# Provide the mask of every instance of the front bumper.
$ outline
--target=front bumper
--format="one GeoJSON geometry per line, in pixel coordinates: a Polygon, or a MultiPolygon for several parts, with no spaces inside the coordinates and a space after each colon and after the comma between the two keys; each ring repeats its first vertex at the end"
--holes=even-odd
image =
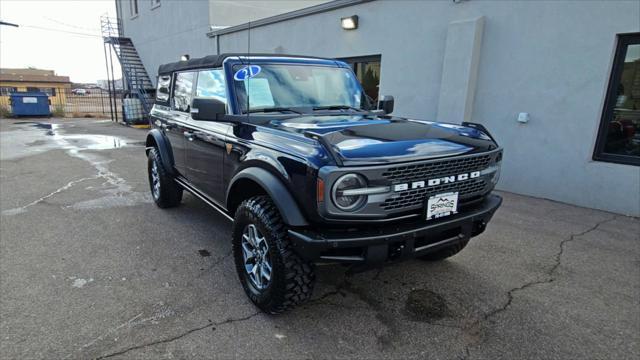
{"type": "Polygon", "coordinates": [[[316,228],[290,229],[288,232],[296,252],[306,260],[317,262],[337,262],[373,265],[392,260],[399,260],[424,255],[450,245],[467,240],[483,232],[487,224],[502,202],[502,198],[497,195],[490,194],[479,204],[461,213],[445,218],[428,222],[424,221],[420,223],[388,225],[371,229],[360,229],[324,230],[316,228]]]}

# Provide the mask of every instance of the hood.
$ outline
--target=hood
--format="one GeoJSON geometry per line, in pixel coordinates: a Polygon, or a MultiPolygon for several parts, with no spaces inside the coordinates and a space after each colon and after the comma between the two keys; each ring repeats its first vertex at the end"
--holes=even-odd
{"type": "Polygon", "coordinates": [[[364,165],[419,160],[483,152],[495,149],[497,146],[488,135],[478,129],[451,124],[408,119],[345,114],[347,115],[315,116],[303,116],[281,120],[273,120],[266,126],[315,138],[323,144],[335,156],[337,164],[350,165],[364,165]]]}

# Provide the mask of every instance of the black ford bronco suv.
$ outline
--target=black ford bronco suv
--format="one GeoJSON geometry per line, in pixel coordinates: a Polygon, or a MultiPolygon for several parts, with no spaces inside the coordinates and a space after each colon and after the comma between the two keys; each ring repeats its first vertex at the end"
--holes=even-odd
{"type": "Polygon", "coordinates": [[[354,264],[366,267],[414,257],[440,261],[461,251],[472,237],[481,234],[503,199],[491,192],[499,178],[502,150],[482,125],[470,123],[460,125],[392,117],[393,97],[384,97],[374,108],[348,64],[336,60],[294,56],[225,54],[160,65],[155,104],[151,112],[152,129],[146,140],[150,186],[154,202],[161,208],[177,207],[185,189],[211,206],[233,222],[232,241],[235,264],[241,283],[250,299],[266,313],[280,313],[308,299],[314,286],[314,264],[321,262],[354,264]]]}

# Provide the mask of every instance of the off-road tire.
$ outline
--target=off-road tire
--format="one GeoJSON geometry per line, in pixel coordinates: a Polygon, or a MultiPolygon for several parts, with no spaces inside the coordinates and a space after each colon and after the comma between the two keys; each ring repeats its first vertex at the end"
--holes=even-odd
{"type": "Polygon", "coordinates": [[[448,258],[458,253],[463,250],[466,246],[470,240],[467,240],[459,242],[449,246],[443,248],[436,251],[419,257],[421,260],[430,261],[440,261],[448,258]]]}
{"type": "Polygon", "coordinates": [[[148,157],[148,175],[151,193],[153,199],[157,206],[161,208],[169,208],[178,206],[182,200],[183,190],[174,180],[172,176],[168,174],[162,164],[157,148],[153,148],[149,150],[148,157]],[[160,185],[159,194],[154,193],[154,184],[152,176],[152,169],[155,163],[156,166],[160,185]]]}
{"type": "Polygon", "coordinates": [[[287,229],[277,208],[268,196],[256,196],[241,202],[235,213],[232,234],[232,246],[236,269],[242,285],[247,295],[254,304],[266,313],[273,314],[278,314],[288,310],[308,300],[311,296],[315,281],[314,265],[304,260],[294,252],[287,233],[287,229]],[[245,271],[242,247],[242,236],[246,227],[250,224],[254,225],[266,240],[272,268],[271,279],[264,289],[260,290],[253,285],[245,271]]]}

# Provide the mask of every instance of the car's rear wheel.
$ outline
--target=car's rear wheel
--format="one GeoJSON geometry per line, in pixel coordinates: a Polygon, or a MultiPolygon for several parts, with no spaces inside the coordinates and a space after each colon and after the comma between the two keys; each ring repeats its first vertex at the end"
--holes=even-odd
{"type": "Polygon", "coordinates": [[[161,162],[160,157],[156,148],[149,149],[148,158],[148,173],[150,188],[153,200],[159,208],[169,208],[178,206],[182,200],[183,190],[166,171],[161,162]]]}
{"type": "Polygon", "coordinates": [[[419,257],[421,260],[430,261],[440,261],[448,258],[458,253],[464,249],[470,240],[468,239],[443,248],[436,251],[419,257]]]}
{"type": "Polygon", "coordinates": [[[233,253],[237,272],[243,287],[247,295],[253,303],[265,312],[273,314],[281,313],[307,300],[311,295],[315,280],[313,264],[302,259],[293,250],[287,234],[286,227],[282,220],[278,210],[269,197],[265,196],[257,196],[243,201],[236,210],[232,233],[233,253]]]}

